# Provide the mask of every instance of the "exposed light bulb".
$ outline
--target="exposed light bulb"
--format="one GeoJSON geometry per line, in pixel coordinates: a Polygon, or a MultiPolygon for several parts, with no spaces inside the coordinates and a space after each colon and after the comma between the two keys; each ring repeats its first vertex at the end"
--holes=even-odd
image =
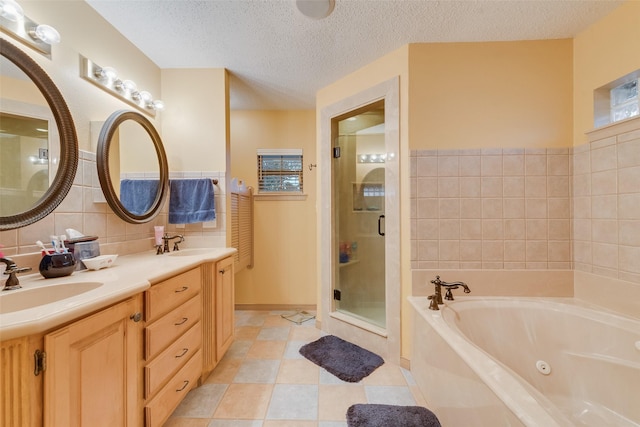
{"type": "Polygon", "coordinates": [[[45,43],[50,45],[59,43],[61,39],[59,32],[51,26],[44,24],[40,24],[33,30],[29,32],[32,38],[40,40],[45,43]]]}
{"type": "Polygon", "coordinates": [[[161,100],[154,100],[152,103],[153,110],[154,109],[158,111],[163,110],[165,107],[165,105],[163,101],[161,100]]]}
{"type": "Polygon", "coordinates": [[[117,71],[112,67],[101,67],[103,68],[98,68],[95,72],[96,77],[100,79],[109,81],[113,81],[117,79],[117,71]]]}
{"type": "Polygon", "coordinates": [[[24,18],[24,13],[22,8],[16,1],[12,0],[0,0],[0,16],[12,22],[16,22],[19,20],[24,18]]]}
{"type": "Polygon", "coordinates": [[[147,91],[142,91],[140,92],[139,93],[139,99],[145,103],[146,104],[150,103],[153,99],[153,96],[147,91]]]}
{"type": "Polygon", "coordinates": [[[124,90],[130,93],[137,91],[137,85],[134,81],[130,80],[124,80],[122,83],[124,90]]]}

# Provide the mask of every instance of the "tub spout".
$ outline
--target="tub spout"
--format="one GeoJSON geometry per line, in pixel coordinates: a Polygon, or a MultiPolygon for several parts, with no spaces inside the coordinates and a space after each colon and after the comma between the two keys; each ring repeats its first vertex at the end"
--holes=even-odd
{"type": "Polygon", "coordinates": [[[431,299],[430,308],[432,310],[439,310],[438,304],[443,304],[442,293],[442,287],[446,288],[446,292],[445,297],[446,300],[454,300],[452,289],[456,289],[463,286],[464,293],[470,293],[470,288],[463,282],[444,282],[440,280],[440,276],[436,276],[436,280],[431,280],[435,287],[435,294],[429,297],[431,299]]]}

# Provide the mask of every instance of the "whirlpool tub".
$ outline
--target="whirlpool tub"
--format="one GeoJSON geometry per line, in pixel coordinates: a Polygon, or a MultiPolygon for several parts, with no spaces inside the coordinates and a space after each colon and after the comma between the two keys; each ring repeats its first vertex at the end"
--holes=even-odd
{"type": "Polygon", "coordinates": [[[640,321],[593,309],[569,298],[462,297],[441,306],[439,311],[428,310],[429,300],[425,297],[409,297],[414,308],[413,345],[411,360],[411,371],[431,410],[435,412],[444,427],[526,426],[531,427],[575,426],[615,427],[640,426],[640,321]]]}

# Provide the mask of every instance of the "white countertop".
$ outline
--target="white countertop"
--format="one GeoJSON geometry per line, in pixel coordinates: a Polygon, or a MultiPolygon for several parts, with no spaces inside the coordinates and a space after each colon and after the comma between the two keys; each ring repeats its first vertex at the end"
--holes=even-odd
{"type": "Polygon", "coordinates": [[[157,256],[155,251],[151,251],[118,257],[114,266],[96,271],[84,270],[75,272],[69,276],[58,278],[45,279],[38,273],[18,276],[22,289],[0,292],[0,308],[2,308],[4,297],[12,294],[65,284],[84,283],[88,282],[101,284],[97,288],[71,297],[21,310],[0,314],[0,341],[43,332],[51,330],[61,325],[142,292],[154,284],[198,266],[203,263],[216,261],[236,253],[236,248],[205,248],[201,249],[187,249],[157,256]]]}

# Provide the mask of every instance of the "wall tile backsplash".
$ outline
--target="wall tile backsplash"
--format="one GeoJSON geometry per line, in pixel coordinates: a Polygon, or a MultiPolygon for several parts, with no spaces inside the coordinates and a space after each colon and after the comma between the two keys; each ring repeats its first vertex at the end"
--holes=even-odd
{"type": "Polygon", "coordinates": [[[41,252],[34,242],[40,240],[46,243],[52,234],[59,235],[65,234],[66,228],[74,228],[86,235],[98,235],[102,253],[117,253],[123,255],[153,249],[153,225],[164,225],[168,232],[185,234],[185,246],[226,246],[226,228],[225,214],[226,208],[225,173],[216,171],[170,172],[170,178],[194,178],[205,177],[218,179],[218,184],[215,188],[216,221],[211,224],[186,224],[183,229],[168,223],[168,196],[165,206],[157,217],[149,223],[141,224],[129,224],[119,218],[113,213],[104,200],[98,178],[95,153],[80,150],[79,163],[73,186],[64,200],[53,212],[42,220],[23,228],[0,232],[0,242],[3,246],[2,251],[9,256],[41,252]]]}

